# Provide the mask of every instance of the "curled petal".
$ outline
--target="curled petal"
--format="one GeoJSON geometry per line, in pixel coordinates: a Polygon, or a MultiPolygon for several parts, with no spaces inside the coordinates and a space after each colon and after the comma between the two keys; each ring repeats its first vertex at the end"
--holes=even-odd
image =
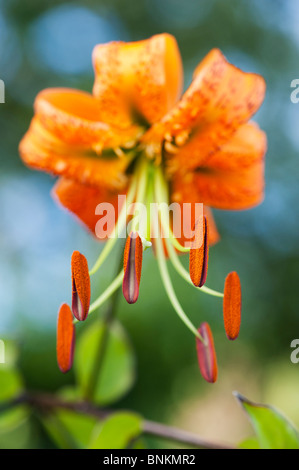
{"type": "Polygon", "coordinates": [[[137,301],[139,294],[139,287],[141,275],[142,264],[143,248],[141,239],[137,232],[132,232],[127,239],[125,248],[124,253],[124,269],[123,290],[123,294],[128,303],[131,304],[135,303],[137,301]]]}
{"type": "Polygon", "coordinates": [[[208,226],[208,240],[209,246],[211,246],[215,244],[219,241],[220,237],[219,233],[217,229],[216,223],[214,219],[212,211],[208,206],[204,205],[204,214],[207,220],[208,226]]]}
{"type": "Polygon", "coordinates": [[[205,216],[196,223],[195,228],[195,238],[193,242],[190,250],[189,261],[189,267],[190,277],[193,283],[197,287],[202,287],[206,281],[208,266],[209,243],[208,238],[208,226],[207,219],[205,216]]]}
{"type": "Polygon", "coordinates": [[[264,157],[267,146],[267,142],[265,134],[255,123],[248,123],[239,128],[232,138],[208,159],[206,168],[198,168],[195,173],[195,184],[203,201],[212,206],[221,209],[245,209],[256,205],[263,200],[264,192],[264,157]]]}
{"type": "MultiPolygon", "coordinates": [[[[115,223],[122,207],[123,201],[118,196],[118,192],[110,190],[104,187],[95,187],[82,184],[67,178],[59,178],[52,191],[52,195],[56,201],[73,214],[96,236],[95,230],[99,217],[95,211],[96,208],[99,204],[104,202],[112,205],[114,209],[115,219],[115,223]]],[[[110,234],[107,230],[107,238],[110,234]]]]}
{"type": "Polygon", "coordinates": [[[239,277],[236,272],[230,272],[226,278],[225,282],[223,303],[223,307],[224,323],[226,334],[229,340],[233,340],[238,337],[241,323],[241,285],[239,277]]]}
{"type": "Polygon", "coordinates": [[[248,121],[261,105],[265,94],[265,83],[262,77],[253,73],[246,73],[229,63],[219,49],[212,49],[195,70],[193,81],[178,104],[159,122],[154,125],[144,137],[145,141],[157,140],[166,135],[170,135],[178,144],[179,152],[175,154],[170,154],[166,156],[167,163],[176,169],[182,166],[187,169],[193,169],[205,163],[206,159],[222,145],[229,140],[240,126],[248,121]]]}
{"type": "Polygon", "coordinates": [[[100,136],[107,136],[110,127],[101,120],[101,111],[95,98],[90,94],[77,90],[58,88],[50,88],[42,91],[37,95],[34,105],[35,112],[38,116],[45,129],[49,131],[66,143],[71,143],[77,145],[82,145],[98,141],[100,136]]]}
{"type": "Polygon", "coordinates": [[[79,321],[83,321],[87,318],[89,310],[90,302],[90,280],[87,260],[80,252],[74,251],[72,255],[71,263],[72,275],[72,310],[74,315],[79,321]]]}
{"type": "Polygon", "coordinates": [[[251,122],[240,127],[229,141],[214,153],[210,155],[206,162],[206,166],[198,167],[195,171],[184,173],[183,169],[179,172],[173,175],[172,188],[174,200],[179,202],[185,195],[184,186],[199,201],[210,206],[218,209],[233,210],[238,210],[250,208],[258,204],[262,201],[264,193],[264,157],[267,146],[266,136],[255,123],[251,122]]]}
{"type": "Polygon", "coordinates": [[[207,382],[212,383],[216,382],[217,378],[218,371],[216,354],[214,346],[214,342],[211,330],[209,325],[207,322],[203,322],[198,330],[198,331],[203,339],[204,343],[198,338],[196,338],[197,353],[199,366],[201,373],[203,377],[207,382]]]}
{"type": "Polygon", "coordinates": [[[44,129],[50,132],[65,143],[83,147],[93,144],[98,148],[106,148],[115,147],[125,143],[134,137],[136,132],[131,129],[127,129],[125,134],[121,129],[116,129],[107,123],[105,119],[104,111],[97,99],[91,94],[79,90],[64,88],[49,88],[40,92],[37,96],[34,104],[35,114],[39,119],[44,129]]]}
{"type": "Polygon", "coordinates": [[[145,40],[130,43],[114,42],[96,46],[93,52],[93,59],[95,71],[95,81],[93,92],[97,99],[101,108],[105,114],[105,122],[109,123],[120,128],[130,128],[133,122],[140,122],[140,126],[160,120],[173,106],[177,101],[182,90],[183,80],[182,62],[175,38],[168,34],[160,34],[145,40]]]}
{"type": "Polygon", "coordinates": [[[35,116],[32,121],[29,129],[20,143],[19,149],[22,159],[28,166],[57,175],[60,175],[80,183],[102,188],[107,188],[114,191],[122,189],[126,186],[127,182],[125,171],[128,165],[128,160],[124,158],[113,157],[109,158],[101,158],[91,146],[84,147],[77,145],[67,143],[63,137],[59,138],[52,132],[46,129],[39,116],[35,116]]]}
{"type": "Polygon", "coordinates": [[[69,371],[72,367],[74,351],[75,341],[75,328],[73,322],[73,316],[70,308],[67,304],[63,304],[60,308],[58,316],[57,333],[57,361],[61,372],[65,373],[69,371]]]}

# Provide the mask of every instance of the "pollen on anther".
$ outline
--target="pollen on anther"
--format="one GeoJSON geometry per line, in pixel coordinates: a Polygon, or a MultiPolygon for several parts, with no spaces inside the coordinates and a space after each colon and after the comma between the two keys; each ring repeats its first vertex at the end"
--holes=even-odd
{"type": "Polygon", "coordinates": [[[241,322],[241,303],[242,305],[241,285],[239,277],[236,272],[230,272],[226,278],[225,282],[223,302],[223,314],[225,330],[227,335],[228,339],[233,340],[237,338],[239,334],[241,322]]]}
{"type": "Polygon", "coordinates": [[[131,304],[136,302],[138,298],[139,294],[139,288],[141,276],[143,249],[142,239],[137,232],[132,232],[128,237],[126,243],[124,253],[124,269],[123,290],[123,294],[127,302],[131,304]]]}
{"type": "Polygon", "coordinates": [[[89,310],[90,302],[90,279],[87,260],[80,252],[74,251],[72,255],[71,263],[72,277],[72,310],[74,315],[79,321],[83,321],[87,318],[89,310]]]}
{"type": "Polygon", "coordinates": [[[196,222],[195,227],[194,234],[194,240],[191,247],[189,257],[189,267],[190,277],[193,283],[197,287],[202,287],[206,281],[208,266],[209,243],[208,240],[208,226],[207,219],[204,215],[200,220],[196,222]]]}
{"type": "Polygon", "coordinates": [[[68,372],[72,367],[74,351],[75,341],[75,328],[73,322],[73,316],[70,308],[67,304],[63,304],[60,308],[58,316],[57,331],[57,341],[56,345],[57,355],[57,360],[60,370],[64,373],[68,372]]]}

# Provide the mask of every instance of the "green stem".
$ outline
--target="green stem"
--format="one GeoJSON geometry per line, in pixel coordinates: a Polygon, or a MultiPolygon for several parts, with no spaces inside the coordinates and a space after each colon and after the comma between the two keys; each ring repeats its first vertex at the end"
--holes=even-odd
{"type": "MultiPolygon", "coordinates": [[[[145,198],[147,186],[148,170],[148,161],[145,157],[142,161],[138,170],[139,174],[137,191],[135,200],[137,204],[145,204],[145,198]]],[[[142,231],[143,226],[140,226],[140,212],[137,217],[134,214],[134,218],[132,222],[130,231],[137,231],[138,226],[138,233],[143,236],[147,235],[142,231]]],[[[138,211],[138,206],[137,209],[138,211]]]]}
{"type": "MultiPolygon", "coordinates": [[[[120,290],[114,289],[111,293],[111,300],[109,305],[103,318],[97,320],[102,322],[101,323],[103,327],[102,333],[100,336],[95,357],[95,359],[92,370],[87,387],[85,391],[85,399],[93,400],[95,391],[98,386],[101,372],[105,358],[106,353],[109,340],[110,327],[113,322],[116,312],[117,302],[120,290]]],[[[120,269],[123,263],[123,259],[120,255],[120,262],[118,267],[118,271],[120,269]]],[[[120,273],[115,280],[119,278],[123,279],[123,269],[120,273]]],[[[115,287],[117,284],[115,282],[115,287]]]]}

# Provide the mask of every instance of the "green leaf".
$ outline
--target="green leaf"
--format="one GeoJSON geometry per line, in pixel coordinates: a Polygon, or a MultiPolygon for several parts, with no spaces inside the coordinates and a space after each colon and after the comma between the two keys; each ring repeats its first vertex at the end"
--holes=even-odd
{"type": "Polygon", "coordinates": [[[34,429],[33,428],[30,420],[26,419],[25,420],[19,421],[17,425],[12,428],[7,428],[0,431],[0,449],[27,449],[36,448],[38,445],[37,440],[39,440],[34,429]]]}
{"type": "Polygon", "coordinates": [[[21,377],[17,370],[13,368],[8,367],[4,367],[0,369],[0,402],[5,402],[10,400],[17,396],[22,390],[22,382],[21,377]]]}
{"type": "MultiPolygon", "coordinates": [[[[93,399],[97,404],[105,405],[117,400],[129,390],[133,383],[135,375],[135,362],[131,346],[123,330],[119,324],[114,324],[110,329],[108,343],[104,358],[96,384],[93,399]]],[[[77,343],[74,366],[75,372],[82,394],[86,394],[96,362],[100,360],[99,355],[99,346],[102,340],[105,327],[102,322],[94,322],[84,330],[77,343]]]]}
{"type": "Polygon", "coordinates": [[[56,446],[62,449],[77,449],[78,447],[77,443],[73,437],[64,426],[53,412],[50,414],[45,414],[41,421],[45,429],[56,446]]]}
{"type": "Polygon", "coordinates": [[[135,414],[126,412],[115,413],[115,414],[96,426],[89,448],[94,449],[126,449],[132,440],[139,436],[142,431],[142,421],[141,417],[135,414]]]}
{"type": "Polygon", "coordinates": [[[22,393],[23,389],[23,382],[20,374],[14,365],[16,361],[18,353],[15,343],[9,340],[5,340],[5,363],[0,363],[0,435],[11,431],[22,424],[29,414],[29,408],[24,405],[19,405],[12,407],[5,407],[8,403],[22,393]]]}
{"type": "Polygon", "coordinates": [[[18,348],[16,342],[9,339],[4,339],[2,344],[0,344],[0,358],[2,358],[2,354],[4,351],[4,363],[0,362],[0,370],[8,367],[12,368],[16,364],[19,354],[18,348]]]}
{"type": "Polygon", "coordinates": [[[274,408],[267,405],[262,405],[254,403],[250,401],[238,393],[236,391],[234,394],[244,409],[247,413],[254,428],[261,449],[299,449],[299,436],[297,431],[290,421],[274,408]]]}
{"type": "MultiPolygon", "coordinates": [[[[55,444],[62,449],[85,448],[88,446],[93,431],[95,426],[98,422],[97,418],[71,410],[61,408],[56,410],[53,414],[43,416],[43,424],[49,435],[55,444]]],[[[60,390],[58,394],[59,398],[71,403],[75,401],[76,402],[80,400],[80,393],[74,386],[67,386],[60,390]]]]}
{"type": "Polygon", "coordinates": [[[246,439],[239,444],[238,447],[238,448],[243,449],[260,449],[260,447],[258,439],[256,437],[253,437],[246,439]]]}
{"type": "Polygon", "coordinates": [[[1,366],[0,373],[0,433],[7,432],[18,426],[25,420],[29,413],[28,407],[24,405],[20,405],[5,407],[8,403],[22,393],[23,387],[21,376],[16,369],[5,366],[5,368],[1,366]]]}

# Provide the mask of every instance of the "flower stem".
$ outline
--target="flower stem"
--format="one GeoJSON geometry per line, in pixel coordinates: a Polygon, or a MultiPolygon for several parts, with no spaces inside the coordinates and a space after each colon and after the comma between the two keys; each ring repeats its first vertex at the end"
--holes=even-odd
{"type": "Polygon", "coordinates": [[[119,275],[115,279],[112,284],[115,283],[114,288],[110,293],[111,299],[103,318],[98,317],[98,321],[102,321],[101,322],[103,329],[102,333],[98,341],[97,349],[94,362],[89,380],[87,387],[85,391],[85,398],[92,400],[96,389],[99,385],[100,374],[102,369],[106,354],[108,345],[109,339],[110,328],[112,324],[116,314],[116,310],[118,298],[120,290],[118,289],[119,285],[118,286],[119,278],[121,282],[123,278],[123,271],[122,267],[123,261],[122,254],[119,258],[119,263],[117,267],[117,271],[121,270],[119,275]]]}

